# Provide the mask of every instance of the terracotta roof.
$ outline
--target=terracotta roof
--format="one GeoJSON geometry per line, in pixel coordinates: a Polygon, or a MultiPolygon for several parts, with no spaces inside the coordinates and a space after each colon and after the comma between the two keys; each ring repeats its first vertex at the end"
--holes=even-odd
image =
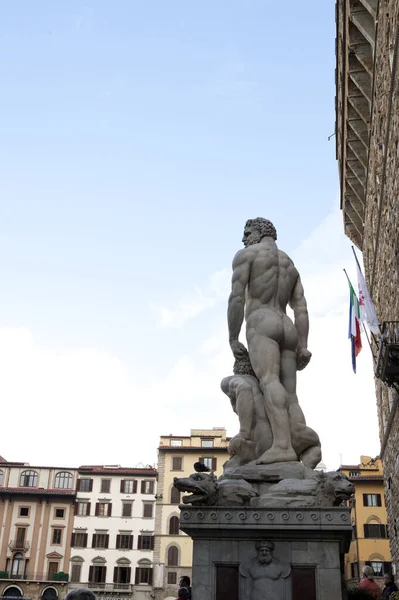
{"type": "Polygon", "coordinates": [[[1,456],[0,457],[0,463],[6,463],[7,461],[6,459],[1,456]]]}
{"type": "Polygon", "coordinates": [[[76,490],[68,489],[46,489],[42,488],[22,487],[0,487],[0,494],[4,493],[19,494],[44,495],[59,495],[76,496],[76,490]]]}

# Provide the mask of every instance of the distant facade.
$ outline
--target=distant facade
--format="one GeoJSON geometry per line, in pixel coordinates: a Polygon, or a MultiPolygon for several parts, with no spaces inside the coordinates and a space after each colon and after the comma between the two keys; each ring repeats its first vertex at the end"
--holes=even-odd
{"type": "Polygon", "coordinates": [[[157,470],[150,468],[142,469],[105,466],[79,467],[78,474],[74,522],[71,534],[70,587],[86,587],[92,590],[99,599],[109,600],[113,598],[147,600],[152,589],[156,482],[157,470]]]}
{"type": "Polygon", "coordinates": [[[15,597],[31,598],[33,600],[56,600],[64,597],[67,591],[67,577],[70,561],[70,540],[73,528],[77,470],[69,468],[37,467],[28,464],[7,462],[3,458],[0,464],[0,536],[0,598],[15,597]]]}
{"type": "Polygon", "coordinates": [[[337,67],[336,72],[336,146],[340,172],[341,202],[345,233],[362,252],[366,279],[381,326],[382,337],[372,340],[376,378],[376,392],[381,446],[380,453],[384,466],[385,492],[393,569],[397,574],[399,567],[399,461],[398,457],[399,437],[398,385],[399,381],[399,194],[399,179],[397,175],[399,164],[399,93],[398,84],[399,32],[399,0],[380,2],[376,0],[336,0],[337,39],[336,44],[337,67]]]}
{"type": "Polygon", "coordinates": [[[373,569],[376,581],[383,587],[383,574],[392,572],[391,558],[387,528],[387,513],[385,504],[382,462],[379,458],[373,459],[367,456],[361,456],[359,465],[342,465],[338,470],[346,474],[355,486],[355,492],[352,504],[351,516],[353,531],[352,539],[349,551],[345,556],[345,577],[349,583],[358,584],[361,579],[363,566],[370,565],[373,569]]]}
{"type": "Polygon", "coordinates": [[[154,589],[155,599],[176,599],[179,580],[184,575],[188,575],[191,579],[192,555],[192,539],[179,530],[179,523],[181,495],[173,486],[173,478],[187,476],[194,472],[193,463],[202,462],[218,475],[223,473],[223,465],[229,457],[228,452],[228,446],[229,440],[226,436],[226,430],[220,427],[212,429],[193,429],[189,436],[175,435],[161,436],[158,451],[158,468],[159,474],[156,504],[155,535],[154,566],[154,589]]]}

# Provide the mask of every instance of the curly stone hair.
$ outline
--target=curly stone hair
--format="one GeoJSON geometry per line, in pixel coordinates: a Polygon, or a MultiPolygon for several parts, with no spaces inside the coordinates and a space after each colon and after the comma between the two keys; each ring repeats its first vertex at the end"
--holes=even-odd
{"type": "Polygon", "coordinates": [[[275,547],[273,542],[264,540],[260,540],[256,543],[255,547],[257,551],[262,547],[265,546],[272,552],[274,551],[274,547],[275,547]]]}
{"type": "Polygon", "coordinates": [[[256,377],[254,372],[250,361],[248,351],[242,359],[236,359],[234,363],[233,370],[234,375],[248,375],[256,377]]]}
{"type": "Polygon", "coordinates": [[[245,228],[249,227],[254,226],[260,231],[261,238],[266,237],[272,237],[276,242],[277,238],[277,233],[275,227],[271,221],[264,218],[259,217],[254,219],[250,219],[246,221],[245,228]]]}

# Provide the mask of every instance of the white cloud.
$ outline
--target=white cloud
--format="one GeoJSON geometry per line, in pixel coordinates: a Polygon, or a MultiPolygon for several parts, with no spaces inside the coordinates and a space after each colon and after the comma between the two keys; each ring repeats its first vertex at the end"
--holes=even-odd
{"type": "Polygon", "coordinates": [[[181,327],[185,322],[198,316],[206,310],[213,307],[225,297],[228,289],[230,278],[230,271],[227,269],[222,269],[215,272],[209,276],[207,281],[204,285],[195,287],[178,302],[176,308],[160,307],[156,307],[155,311],[160,316],[161,326],[166,327],[181,327]]]}

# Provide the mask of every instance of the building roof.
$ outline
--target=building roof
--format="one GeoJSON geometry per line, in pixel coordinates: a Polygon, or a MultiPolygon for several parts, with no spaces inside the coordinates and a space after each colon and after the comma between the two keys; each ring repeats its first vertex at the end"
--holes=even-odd
{"type": "Polygon", "coordinates": [[[53,495],[72,496],[76,496],[76,490],[70,489],[47,489],[43,488],[21,487],[0,487],[0,494],[7,494],[42,495],[53,495]]]}
{"type": "Polygon", "coordinates": [[[354,482],[371,481],[383,481],[384,479],[382,475],[361,475],[357,476],[351,476],[349,479],[354,482]]]}
{"type": "Polygon", "coordinates": [[[120,475],[131,475],[152,477],[156,477],[158,472],[154,467],[149,466],[145,468],[117,467],[94,465],[83,465],[78,468],[79,475],[80,473],[97,475],[95,474],[120,475]]]}
{"type": "Polygon", "coordinates": [[[0,463],[5,463],[8,461],[0,455],[0,463]]]}
{"type": "Polygon", "coordinates": [[[202,454],[211,454],[219,452],[228,452],[228,446],[217,446],[206,448],[208,447],[196,446],[159,446],[158,450],[162,451],[171,452],[196,452],[201,451],[202,454]]]}

